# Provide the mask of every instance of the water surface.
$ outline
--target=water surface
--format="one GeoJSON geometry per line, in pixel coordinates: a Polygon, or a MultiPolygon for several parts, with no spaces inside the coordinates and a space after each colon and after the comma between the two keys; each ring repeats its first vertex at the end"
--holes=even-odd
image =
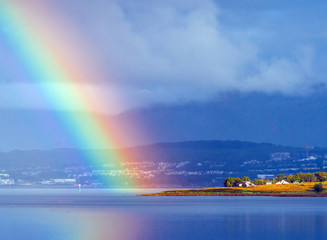
{"type": "Polygon", "coordinates": [[[158,190],[150,189],[143,190],[129,189],[84,189],[80,192],[72,189],[0,189],[0,231],[1,239],[9,240],[28,239],[39,240],[49,239],[82,240],[86,239],[99,240],[130,240],[153,239],[157,240],[204,239],[280,239],[325,239],[327,226],[327,198],[288,198],[266,197],[232,197],[229,201],[227,197],[140,197],[135,195],[140,192],[154,192],[158,190]]]}

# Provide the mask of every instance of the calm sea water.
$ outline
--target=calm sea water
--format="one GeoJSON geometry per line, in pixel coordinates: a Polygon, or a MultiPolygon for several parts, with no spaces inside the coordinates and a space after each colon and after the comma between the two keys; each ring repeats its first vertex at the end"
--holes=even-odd
{"type": "MultiPolygon", "coordinates": [[[[226,197],[141,197],[135,196],[140,190],[100,190],[85,189],[80,192],[74,189],[0,189],[0,240],[8,240],[28,239],[35,240],[55,240],[59,239],[70,240],[136,240],[147,239],[151,240],[212,239],[249,239],[253,240],[260,239],[296,240],[307,239],[326,239],[327,221],[327,198],[285,198],[263,197],[231,197],[231,201],[226,197]]],[[[141,190],[143,192],[154,192],[158,190],[141,190]]]]}

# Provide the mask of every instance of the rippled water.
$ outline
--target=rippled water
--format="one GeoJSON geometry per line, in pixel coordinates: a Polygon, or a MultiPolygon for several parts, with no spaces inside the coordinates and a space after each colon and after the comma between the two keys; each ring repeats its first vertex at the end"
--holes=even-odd
{"type": "Polygon", "coordinates": [[[89,239],[100,240],[131,240],[150,239],[160,240],[167,239],[171,240],[192,239],[278,239],[325,239],[327,226],[327,198],[291,198],[257,197],[231,197],[231,201],[226,197],[140,197],[135,195],[140,192],[152,192],[158,190],[139,190],[131,189],[99,190],[85,189],[80,192],[74,189],[0,189],[0,239],[16,240],[21,239],[46,240],[56,239],[79,240],[89,239]]]}

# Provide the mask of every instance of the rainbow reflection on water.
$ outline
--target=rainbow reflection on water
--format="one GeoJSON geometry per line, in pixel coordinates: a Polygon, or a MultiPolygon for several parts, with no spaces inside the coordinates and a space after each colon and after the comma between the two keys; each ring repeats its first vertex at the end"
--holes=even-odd
{"type": "MultiPolygon", "coordinates": [[[[60,189],[34,191],[32,195],[20,190],[13,193],[0,190],[0,220],[1,240],[18,240],[22,239],[45,240],[90,240],[179,240],[183,239],[192,240],[204,239],[208,240],[225,239],[247,239],[256,240],[295,239],[299,240],[310,239],[324,239],[327,222],[327,198],[283,198],[261,197],[231,197],[230,201],[225,197],[143,197],[135,196],[136,189],[127,193],[123,191],[97,190],[84,191],[80,196],[77,190],[70,194],[70,190],[60,189]],[[64,201],[54,204],[45,202],[38,204],[43,198],[50,198],[56,199],[61,197],[64,201]],[[25,203],[16,199],[29,199],[38,195],[37,201],[25,203]],[[6,198],[14,201],[4,203],[6,198]],[[80,199],[88,200],[81,203],[80,199]]],[[[143,188],[142,192],[153,192],[143,188]]]]}

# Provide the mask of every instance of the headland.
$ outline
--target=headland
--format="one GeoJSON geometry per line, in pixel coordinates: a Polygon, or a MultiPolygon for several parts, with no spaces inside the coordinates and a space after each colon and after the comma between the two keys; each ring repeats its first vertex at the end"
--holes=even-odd
{"type": "Polygon", "coordinates": [[[316,192],[314,188],[315,183],[293,183],[282,185],[273,184],[269,185],[260,185],[252,187],[221,187],[211,188],[189,189],[184,189],[165,191],[152,194],[141,194],[141,196],[263,196],[286,197],[327,197],[327,182],[323,182],[322,185],[324,188],[324,190],[320,192],[316,192]]]}

